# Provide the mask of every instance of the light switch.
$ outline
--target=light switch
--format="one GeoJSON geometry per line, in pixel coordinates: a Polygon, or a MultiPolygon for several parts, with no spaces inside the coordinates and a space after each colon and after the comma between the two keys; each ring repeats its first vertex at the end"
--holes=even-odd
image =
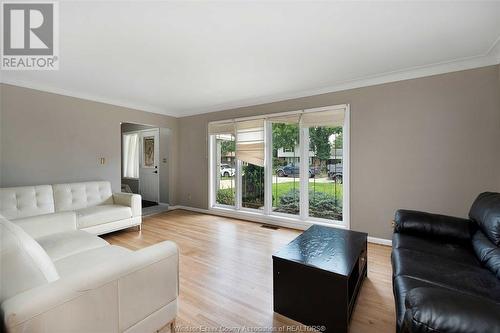
{"type": "Polygon", "coordinates": [[[100,165],[104,165],[106,162],[104,157],[100,157],[98,160],[98,162],[100,165]]]}

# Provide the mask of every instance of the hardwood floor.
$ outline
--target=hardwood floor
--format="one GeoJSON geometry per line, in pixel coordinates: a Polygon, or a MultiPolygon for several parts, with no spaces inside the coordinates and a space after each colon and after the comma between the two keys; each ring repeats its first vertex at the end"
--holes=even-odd
{"type": "MultiPolygon", "coordinates": [[[[283,329],[283,332],[296,330],[300,324],[273,312],[272,301],[272,253],[296,237],[301,231],[282,228],[275,230],[262,228],[261,224],[179,210],[176,210],[144,218],[142,231],[126,230],[103,236],[108,242],[135,250],[165,240],[172,240],[178,244],[180,251],[180,282],[179,313],[176,323],[176,331],[195,332],[211,329],[241,332],[241,327],[245,325],[246,331],[269,332],[272,328],[283,329]]],[[[368,277],[364,282],[351,323],[350,333],[379,333],[395,331],[395,313],[391,282],[390,247],[368,244],[368,277]]]]}

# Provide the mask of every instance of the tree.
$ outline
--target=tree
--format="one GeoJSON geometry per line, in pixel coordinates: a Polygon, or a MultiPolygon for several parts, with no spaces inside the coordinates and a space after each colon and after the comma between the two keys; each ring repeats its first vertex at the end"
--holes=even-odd
{"type": "Polygon", "coordinates": [[[329,139],[332,134],[338,133],[337,128],[329,127],[311,127],[309,130],[310,145],[310,149],[315,153],[315,157],[321,160],[326,160],[330,159],[331,153],[331,145],[329,139]]]}
{"type": "Polygon", "coordinates": [[[272,126],[273,134],[273,155],[276,156],[276,153],[279,148],[290,149],[294,149],[299,142],[299,129],[297,124],[274,123],[272,126]]]}
{"type": "Polygon", "coordinates": [[[235,152],[235,141],[233,140],[221,140],[221,154],[222,156],[226,156],[228,153],[232,153],[235,152]]]}
{"type": "Polygon", "coordinates": [[[325,171],[327,168],[327,162],[331,157],[332,152],[332,148],[342,148],[342,135],[337,135],[337,136],[333,145],[330,141],[330,137],[334,134],[342,134],[342,127],[310,127],[309,130],[310,150],[314,152],[316,161],[319,161],[319,166],[321,167],[321,171],[325,171]]]}

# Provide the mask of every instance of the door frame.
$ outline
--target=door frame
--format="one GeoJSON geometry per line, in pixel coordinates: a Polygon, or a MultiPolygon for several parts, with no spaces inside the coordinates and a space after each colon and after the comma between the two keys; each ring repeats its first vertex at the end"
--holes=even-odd
{"type": "MultiPolygon", "coordinates": [[[[160,198],[160,168],[159,166],[161,162],[159,154],[160,150],[159,148],[160,140],[160,127],[155,127],[151,125],[142,124],[129,122],[124,122],[119,125],[125,124],[123,123],[138,125],[147,126],[151,126],[151,129],[146,129],[130,131],[122,132],[120,125],[121,143],[121,162],[120,179],[130,179],[137,180],[138,184],[138,189],[141,193],[141,186],[140,171],[143,159],[143,139],[142,132],[154,131],[154,130],[158,131],[158,141],[155,147],[155,155],[158,149],[158,168],[156,169],[158,173],[158,184],[157,188],[158,192],[157,195],[159,205],[161,203],[160,198]],[[139,134],[139,177],[137,178],[124,177],[123,172],[123,135],[128,134],[133,134],[135,133],[139,134]]],[[[142,194],[141,197],[142,200],[142,194]]]]}

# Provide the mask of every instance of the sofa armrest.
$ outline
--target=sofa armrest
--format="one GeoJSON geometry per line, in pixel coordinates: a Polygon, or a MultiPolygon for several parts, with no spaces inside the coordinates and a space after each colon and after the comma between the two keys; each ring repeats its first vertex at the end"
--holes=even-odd
{"type": "Polygon", "coordinates": [[[176,313],[176,300],[178,296],[178,251],[176,243],[166,241],[131,253],[122,259],[103,263],[89,270],[76,273],[47,284],[29,290],[4,301],[1,305],[1,312],[8,332],[36,331],[41,327],[47,332],[77,332],[114,331],[119,324],[119,331],[123,331],[146,318],[157,311],[167,306],[174,318],[176,313]]]}
{"type": "Polygon", "coordinates": [[[474,225],[471,220],[456,217],[409,210],[398,210],[395,215],[395,219],[394,232],[399,233],[418,235],[438,237],[455,240],[456,241],[470,241],[474,230],[474,225]]]}
{"type": "Polygon", "coordinates": [[[142,204],[141,195],[137,194],[127,193],[120,192],[122,193],[114,193],[113,195],[113,199],[115,204],[120,205],[127,206],[131,208],[133,217],[137,217],[142,215],[142,204]]]}
{"type": "Polygon", "coordinates": [[[73,210],[69,212],[64,212],[48,214],[19,219],[11,221],[22,228],[25,232],[35,239],[45,236],[57,233],[77,230],[76,214],[73,210]]]}
{"type": "Polygon", "coordinates": [[[406,310],[401,333],[420,332],[418,333],[429,332],[484,333],[500,333],[500,304],[489,299],[440,288],[421,287],[410,290],[405,298],[406,310]]]}

